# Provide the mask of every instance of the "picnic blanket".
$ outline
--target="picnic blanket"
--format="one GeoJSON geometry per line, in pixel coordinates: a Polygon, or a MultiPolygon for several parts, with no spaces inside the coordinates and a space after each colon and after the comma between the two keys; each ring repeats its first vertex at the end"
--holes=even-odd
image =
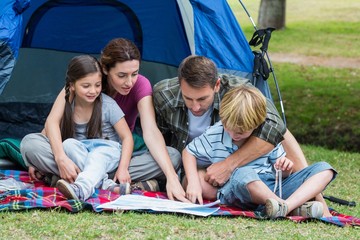
{"type": "MultiPolygon", "coordinates": [[[[0,179],[4,180],[12,178],[17,181],[27,184],[32,184],[30,188],[26,188],[22,190],[12,190],[0,192],[0,211],[13,211],[37,208],[54,208],[61,207],[71,212],[76,213],[86,209],[95,212],[108,211],[112,211],[114,210],[100,209],[96,207],[100,205],[117,199],[120,195],[111,192],[106,190],[96,190],[92,197],[85,201],[67,200],[56,188],[46,187],[44,183],[36,181],[32,182],[27,172],[23,171],[9,170],[0,170],[0,179]]],[[[360,218],[343,214],[340,213],[330,208],[333,217],[323,217],[316,220],[332,224],[343,227],[346,226],[360,226],[360,218]]],[[[245,217],[259,219],[264,219],[260,212],[250,211],[245,211],[239,208],[222,205],[220,205],[218,210],[209,216],[232,216],[245,217]]],[[[155,192],[137,191],[131,194],[140,194],[144,196],[158,198],[167,199],[166,194],[162,192],[155,192]]],[[[289,216],[285,218],[299,223],[315,219],[298,216],[289,216]]],[[[159,213],[156,211],[149,211],[145,211],[159,213]]],[[[145,210],[139,209],[140,212],[145,210]]]]}

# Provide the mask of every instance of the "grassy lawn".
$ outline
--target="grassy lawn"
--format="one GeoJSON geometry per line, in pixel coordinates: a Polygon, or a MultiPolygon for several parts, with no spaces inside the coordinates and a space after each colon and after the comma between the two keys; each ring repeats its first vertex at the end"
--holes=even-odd
{"type": "MultiPolygon", "coordinates": [[[[312,144],[326,147],[332,149],[346,150],[360,152],[360,114],[359,107],[360,85],[360,69],[335,69],[320,67],[303,67],[292,64],[274,64],[278,78],[286,115],[288,127],[300,143],[312,144]]],[[[273,93],[276,93],[273,82],[270,82],[273,93]]],[[[278,97],[274,95],[274,102],[279,105],[278,97]]]]}
{"type": "MultiPolygon", "coordinates": [[[[305,67],[283,63],[273,63],[284,105],[288,127],[300,143],[323,146],[332,149],[360,152],[360,111],[358,97],[360,93],[360,69],[334,69],[323,67],[305,67]]],[[[360,2],[356,0],[346,0],[341,2],[333,1],[309,1],[293,0],[287,1],[286,24],[286,29],[282,31],[274,31],[268,49],[268,53],[286,53],[310,56],[326,57],[360,58],[360,35],[358,30],[360,26],[360,2]]],[[[254,29],[238,0],[230,0],[229,2],[244,30],[246,36],[249,40],[253,33],[254,29]]],[[[243,2],[256,23],[259,10],[260,0],[244,0],[243,2]]],[[[279,106],[274,83],[271,76],[269,82],[274,98],[274,102],[279,106]]]]}
{"type": "MultiPolygon", "coordinates": [[[[312,56],[335,57],[351,57],[356,58],[360,56],[360,51],[357,50],[360,48],[360,35],[358,30],[360,27],[360,2],[356,0],[345,0],[340,2],[333,0],[325,1],[293,0],[286,2],[286,29],[282,31],[274,31],[271,38],[268,51],[272,52],[293,53],[312,56]]],[[[253,26],[238,0],[228,0],[247,38],[250,39],[253,34],[254,30],[253,26]]],[[[257,24],[258,11],[260,4],[260,0],[242,0],[252,18],[257,24]]]]}
{"type": "MultiPolygon", "coordinates": [[[[360,46],[360,35],[358,30],[360,27],[360,14],[356,14],[360,11],[360,2],[357,0],[345,0],[340,2],[333,0],[326,1],[322,0],[318,1],[302,0],[288,0],[286,3],[286,28],[282,31],[274,31],[271,38],[268,51],[278,53],[286,53],[299,54],[311,56],[336,57],[347,57],[358,58],[360,54],[358,50],[360,46]]],[[[247,38],[250,39],[254,32],[254,28],[250,20],[246,14],[238,0],[227,0],[232,8],[247,38]]],[[[256,24],[257,24],[258,12],[260,4],[260,0],[244,0],[242,1],[256,24]]]]}
{"type": "MultiPolygon", "coordinates": [[[[295,223],[289,220],[277,221],[264,221],[240,217],[215,217],[205,218],[171,214],[151,214],[134,212],[96,213],[89,211],[73,214],[61,209],[33,210],[17,212],[0,212],[1,224],[1,239],[246,239],[359,239],[359,229],[350,227],[342,228],[317,221],[302,223],[295,223]]],[[[335,69],[319,67],[302,67],[291,64],[274,64],[284,102],[288,127],[299,141],[309,162],[327,161],[339,172],[337,179],[325,190],[324,194],[358,202],[356,207],[343,206],[328,202],[329,206],[344,214],[360,217],[360,142],[360,119],[359,105],[360,88],[360,69],[335,69]],[[351,145],[351,152],[327,149],[343,149],[351,145]],[[328,146],[328,148],[318,147],[314,145],[328,146]]],[[[286,30],[274,32],[269,47],[269,52],[280,52],[314,56],[331,57],[338,56],[355,58],[360,57],[360,34],[360,4],[358,0],[329,1],[287,0],[287,9],[286,30]]],[[[252,37],[253,29],[251,23],[237,0],[229,0],[248,38],[252,37]]],[[[256,23],[260,0],[243,0],[256,23]]],[[[274,88],[271,78],[270,87],[274,88]]],[[[274,94],[274,101],[278,102],[274,94]]]]}

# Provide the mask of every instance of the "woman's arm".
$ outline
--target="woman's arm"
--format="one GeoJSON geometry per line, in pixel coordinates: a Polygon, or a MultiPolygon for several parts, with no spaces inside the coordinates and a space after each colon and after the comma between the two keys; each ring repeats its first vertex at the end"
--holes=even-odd
{"type": "Polygon", "coordinates": [[[114,181],[119,180],[120,183],[127,183],[125,182],[131,183],[131,178],[128,170],[133,150],[134,144],[132,134],[128,125],[125,119],[126,118],[121,118],[114,126],[114,127],[120,138],[122,142],[120,161],[119,166],[114,177],[114,181]]]}
{"type": "Polygon", "coordinates": [[[186,202],[185,193],[181,185],[173,166],[166,148],[165,142],[163,137],[157,126],[155,119],[155,113],[153,104],[152,100],[152,96],[146,96],[139,101],[137,106],[140,116],[141,125],[143,133],[143,137],[146,144],[151,154],[160,167],[164,173],[166,177],[167,181],[167,194],[169,198],[173,200],[175,198],[181,201],[186,202]]]}
{"type": "Polygon", "coordinates": [[[60,177],[71,183],[75,181],[80,170],[72,160],[68,158],[64,151],[62,141],[60,126],[65,107],[65,89],[62,90],[57,97],[47,118],[45,124],[45,128],[42,133],[45,134],[49,140],[54,157],[54,159],[57,164],[60,173],[60,177]]]}

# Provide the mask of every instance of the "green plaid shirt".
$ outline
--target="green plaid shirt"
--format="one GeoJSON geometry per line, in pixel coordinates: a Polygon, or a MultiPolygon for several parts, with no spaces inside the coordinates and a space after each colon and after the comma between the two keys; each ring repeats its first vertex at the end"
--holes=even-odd
{"type": "MultiPolygon", "coordinates": [[[[156,114],[156,118],[157,124],[165,139],[167,145],[175,148],[181,152],[186,146],[188,138],[188,118],[187,109],[182,97],[179,83],[177,78],[163,80],[155,84],[153,88],[153,98],[156,114]]],[[[285,126],[274,104],[269,99],[267,107],[267,118],[263,124],[253,132],[253,136],[258,137],[276,146],[277,144],[283,140],[283,135],[286,130],[285,126]]],[[[235,76],[229,75],[220,75],[221,81],[220,91],[215,94],[213,109],[211,117],[211,125],[220,120],[219,113],[219,107],[221,99],[228,90],[235,86],[242,84],[251,84],[249,80],[235,76]]]]}

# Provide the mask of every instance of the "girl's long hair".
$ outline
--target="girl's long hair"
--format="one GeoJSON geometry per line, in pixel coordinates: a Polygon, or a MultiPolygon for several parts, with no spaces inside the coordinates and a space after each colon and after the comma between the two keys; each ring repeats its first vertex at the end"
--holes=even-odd
{"type": "MultiPolygon", "coordinates": [[[[74,84],[78,80],[85,77],[90,74],[97,73],[102,74],[101,68],[99,63],[96,58],[89,55],[80,55],[72,58],[68,66],[66,75],[65,94],[65,105],[64,114],[61,123],[61,134],[63,142],[65,139],[74,137],[75,133],[75,124],[73,118],[73,112],[72,103],[70,97],[70,87],[71,83],[74,84]]],[[[102,122],[101,93],[95,100],[93,109],[91,117],[87,125],[87,138],[102,138],[102,122]]]]}

